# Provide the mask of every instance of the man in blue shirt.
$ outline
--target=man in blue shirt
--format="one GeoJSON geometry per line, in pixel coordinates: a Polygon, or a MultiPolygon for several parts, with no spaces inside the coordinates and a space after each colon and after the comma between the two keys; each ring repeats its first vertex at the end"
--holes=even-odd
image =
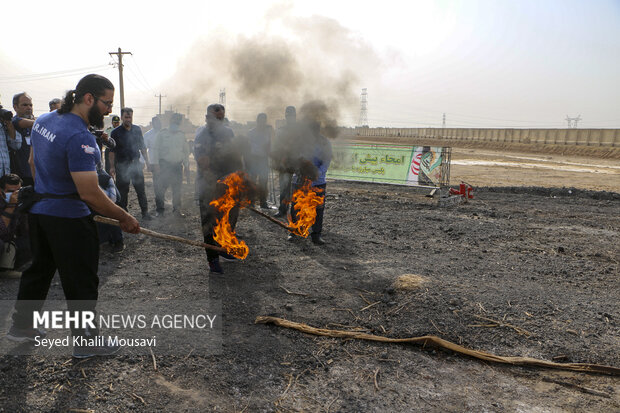
{"type": "Polygon", "coordinates": [[[122,124],[112,131],[111,137],[116,141],[116,146],[110,153],[110,175],[116,179],[117,187],[121,196],[119,204],[123,209],[127,210],[129,187],[132,182],[136,192],[141,210],[143,219],[150,220],[151,216],[148,211],[148,205],[145,190],[145,186],[142,163],[140,161],[140,154],[141,152],[148,166],[149,162],[148,154],[144,142],[142,132],[140,127],[132,124],[133,116],[133,109],[129,108],[121,108],[121,114],[122,124]]]}
{"type": "MultiPolygon", "coordinates": [[[[317,169],[317,176],[312,182],[312,187],[320,191],[317,194],[323,198],[323,202],[320,206],[316,207],[316,219],[310,234],[312,242],[317,245],[324,245],[325,243],[321,235],[323,224],[325,192],[326,188],[326,174],[332,159],[332,147],[330,141],[324,136],[320,134],[320,123],[317,121],[308,121],[308,130],[306,134],[306,142],[300,150],[301,157],[310,161],[317,169]]],[[[302,187],[304,178],[298,171],[293,177],[293,192],[302,187]]],[[[297,220],[297,214],[295,210],[295,203],[291,203],[291,218],[295,223],[297,220]]],[[[295,240],[296,236],[291,233],[288,237],[289,240],[295,240]]]]}
{"type": "MultiPolygon", "coordinates": [[[[103,128],[103,117],[109,113],[113,104],[114,88],[112,83],[104,77],[92,74],[81,79],[75,89],[68,92],[60,109],[40,116],[32,127],[31,171],[35,178],[35,191],[41,199],[32,206],[29,215],[29,225],[33,256],[33,264],[22,274],[12,325],[6,337],[14,341],[35,341],[46,333],[33,327],[33,312],[41,310],[55,272],[59,273],[69,312],[94,311],[98,294],[98,276],[99,242],[95,223],[91,215],[91,209],[101,214],[118,220],[123,231],[134,233],[139,232],[140,228],[137,220],[112,202],[99,187],[96,166],[100,159],[100,153],[94,136],[88,131],[88,125],[103,128]]],[[[100,346],[80,345],[74,347],[74,356],[79,358],[109,354],[118,350],[117,346],[104,345],[100,346]]],[[[87,337],[98,333],[81,328],[72,328],[73,337],[87,337]]]]}
{"type": "Polygon", "coordinates": [[[13,98],[13,107],[16,113],[12,121],[16,131],[20,133],[22,137],[22,145],[15,153],[15,164],[12,168],[14,173],[21,177],[25,186],[32,185],[34,183],[28,162],[30,153],[31,141],[30,137],[31,133],[31,129],[35,121],[33,114],[33,106],[31,97],[25,92],[17,93],[13,98]]]}

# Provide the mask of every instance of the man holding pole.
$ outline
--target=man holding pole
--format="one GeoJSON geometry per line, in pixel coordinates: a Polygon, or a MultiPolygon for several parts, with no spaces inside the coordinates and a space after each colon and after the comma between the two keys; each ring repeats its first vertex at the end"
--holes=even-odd
{"type": "MultiPolygon", "coordinates": [[[[89,124],[101,130],[103,126],[103,118],[112,108],[114,92],[113,84],[103,76],[92,74],[81,79],[74,90],[68,92],[60,109],[40,116],[32,127],[32,148],[30,158],[31,173],[36,176],[35,190],[40,200],[33,205],[29,214],[30,237],[33,249],[33,264],[22,274],[12,325],[6,337],[14,341],[35,341],[46,334],[33,326],[33,311],[40,311],[46,298],[54,274],[58,269],[69,312],[94,311],[98,294],[98,276],[99,242],[96,227],[91,215],[91,208],[101,214],[118,220],[122,229],[127,232],[137,233],[141,230],[137,220],[111,201],[99,187],[96,166],[101,157],[95,138],[88,130],[89,124]]],[[[73,354],[78,358],[112,354],[119,348],[108,344],[98,346],[75,346],[73,354]]],[[[72,328],[72,335],[82,337],[93,337],[99,333],[83,328],[72,328]]]]}

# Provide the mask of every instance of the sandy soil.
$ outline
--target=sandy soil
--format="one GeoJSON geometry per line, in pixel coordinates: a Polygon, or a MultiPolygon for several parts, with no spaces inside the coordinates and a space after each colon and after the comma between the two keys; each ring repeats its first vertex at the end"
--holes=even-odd
{"type": "MultiPolygon", "coordinates": [[[[435,335],[467,347],[502,355],[534,357],[551,361],[596,363],[620,367],[620,234],[620,188],[618,162],[579,157],[485,151],[468,148],[453,151],[452,183],[464,180],[476,186],[475,200],[443,209],[421,191],[398,186],[329,182],[324,237],[328,244],[318,248],[307,240],[287,241],[284,230],[245,210],[237,227],[252,250],[244,262],[224,263],[224,275],[210,276],[202,250],[141,235],[126,237],[127,248],[121,255],[102,251],[100,300],[157,298],[190,300],[207,298],[223,300],[224,341],[220,355],[163,356],[154,350],[157,372],[151,356],[124,355],[84,361],[36,356],[0,356],[0,411],[94,411],[98,412],[153,411],[343,411],[489,411],[493,412],[620,411],[620,377],[493,364],[426,347],[317,337],[274,326],[253,323],[258,315],[271,315],[326,328],[362,331],[392,337],[435,335]],[[425,280],[419,288],[409,291],[396,288],[394,282],[403,274],[416,274],[425,280]]],[[[200,240],[197,208],[193,206],[192,186],[184,186],[186,219],[165,218],[143,224],[150,229],[200,240]]],[[[14,299],[18,280],[1,279],[0,298],[14,299]]],[[[63,297],[56,280],[49,297],[63,297]]],[[[130,211],[138,212],[134,191],[130,211]]],[[[152,205],[151,186],[147,190],[152,205]]]]}

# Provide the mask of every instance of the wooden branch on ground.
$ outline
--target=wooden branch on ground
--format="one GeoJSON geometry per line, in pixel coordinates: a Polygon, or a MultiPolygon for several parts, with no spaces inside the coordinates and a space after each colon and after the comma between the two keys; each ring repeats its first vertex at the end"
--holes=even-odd
{"type": "Polygon", "coordinates": [[[276,317],[260,316],[255,319],[255,323],[270,324],[293,329],[309,334],[336,338],[357,339],[380,342],[395,343],[416,343],[424,346],[431,345],[449,350],[456,353],[491,362],[513,365],[526,366],[533,366],[563,370],[591,373],[601,373],[620,377],[620,367],[602,365],[586,363],[560,363],[527,357],[513,356],[500,356],[490,353],[467,348],[435,336],[428,335],[419,337],[403,338],[392,338],[358,332],[317,328],[301,323],[294,322],[276,317]]]}

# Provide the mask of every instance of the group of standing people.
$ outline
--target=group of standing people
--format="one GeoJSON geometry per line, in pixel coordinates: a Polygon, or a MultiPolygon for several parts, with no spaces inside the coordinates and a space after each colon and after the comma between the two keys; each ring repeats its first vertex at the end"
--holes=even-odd
{"type": "MultiPolygon", "coordinates": [[[[140,128],[133,124],[133,110],[124,107],[121,114],[122,124],[96,137],[89,128],[103,129],[104,119],[113,107],[114,85],[104,76],[90,74],[81,79],[75,89],[68,91],[59,108],[25,124],[18,122],[14,129],[28,126],[31,130],[28,154],[30,173],[37,199],[27,215],[34,257],[31,266],[22,273],[12,325],[6,336],[15,341],[33,341],[46,336],[45,332],[33,326],[33,312],[41,310],[54,275],[58,271],[70,312],[94,311],[98,294],[99,235],[93,218],[93,212],[118,220],[120,228],[125,232],[138,233],[141,225],[127,210],[127,196],[130,184],[136,189],[143,219],[149,219],[140,154],[152,171],[156,182],[156,208],[163,213],[163,194],[170,185],[173,191],[173,208],[180,212],[181,172],[188,155],[187,143],[179,128],[181,116],[172,116],[169,128],[158,131],[150,158],[140,128]],[[121,198],[117,203],[102,190],[107,177],[102,161],[100,145],[107,146],[109,178],[115,178],[121,198]]],[[[256,128],[250,132],[250,150],[246,158],[250,173],[264,189],[259,202],[266,207],[266,184],[269,171],[267,153],[271,156],[275,168],[281,171],[281,205],[290,203],[291,185],[302,185],[299,171],[290,170],[291,159],[304,158],[317,169],[312,184],[325,192],[325,174],[331,159],[331,143],[320,134],[318,122],[309,122],[302,128],[293,128],[293,107],[286,109],[287,127],[278,131],[271,149],[271,134],[265,114],[258,115],[256,128]]],[[[224,192],[225,188],[218,180],[243,168],[242,155],[233,141],[234,133],[225,123],[225,107],[214,103],[207,108],[206,124],[197,131],[194,146],[194,154],[198,171],[196,185],[199,200],[202,228],[205,242],[214,245],[213,228],[219,213],[209,204],[224,192]]],[[[119,347],[108,342],[74,346],[73,355],[78,358],[113,354],[119,347]]],[[[206,249],[210,272],[223,272],[219,262],[220,254],[206,249]]],[[[99,332],[74,326],[72,336],[96,337],[99,332]]],[[[312,239],[317,244],[321,244],[322,219],[317,218],[312,239]]],[[[230,214],[233,230],[238,216],[237,206],[230,214]]],[[[9,139],[18,139],[8,127],[9,139]]],[[[317,213],[322,218],[323,206],[317,213]]]]}
{"type": "MultiPolygon", "coordinates": [[[[297,218],[295,206],[292,202],[292,193],[301,187],[308,176],[303,173],[301,166],[304,162],[313,165],[312,184],[320,196],[325,197],[326,183],[326,175],[332,156],[331,144],[327,138],[320,134],[320,123],[313,119],[305,119],[301,122],[297,122],[295,106],[288,106],[285,111],[286,124],[277,130],[275,138],[271,143],[272,130],[267,123],[267,115],[262,113],[257,116],[256,127],[248,132],[247,147],[244,151],[239,149],[239,144],[234,142],[234,133],[225,123],[225,107],[220,104],[213,104],[207,108],[206,125],[198,129],[194,145],[194,156],[198,165],[197,186],[201,215],[201,221],[205,244],[217,245],[213,238],[213,229],[219,214],[209,203],[222,195],[226,188],[217,182],[232,172],[240,170],[243,165],[243,156],[250,178],[256,182],[259,189],[259,201],[262,208],[267,208],[267,185],[271,160],[271,165],[279,174],[279,187],[280,197],[278,211],[275,216],[279,218],[287,217],[290,209],[291,219],[295,222],[297,218]]],[[[311,240],[315,245],[325,245],[322,235],[324,204],[317,208],[317,217],[311,231],[311,240]]],[[[220,257],[231,259],[227,254],[219,254],[207,249],[207,256],[211,272],[221,273],[220,257]]],[[[234,207],[229,216],[233,231],[238,217],[238,207],[234,207]]],[[[288,239],[293,241],[297,238],[291,234],[288,239]]]]}

